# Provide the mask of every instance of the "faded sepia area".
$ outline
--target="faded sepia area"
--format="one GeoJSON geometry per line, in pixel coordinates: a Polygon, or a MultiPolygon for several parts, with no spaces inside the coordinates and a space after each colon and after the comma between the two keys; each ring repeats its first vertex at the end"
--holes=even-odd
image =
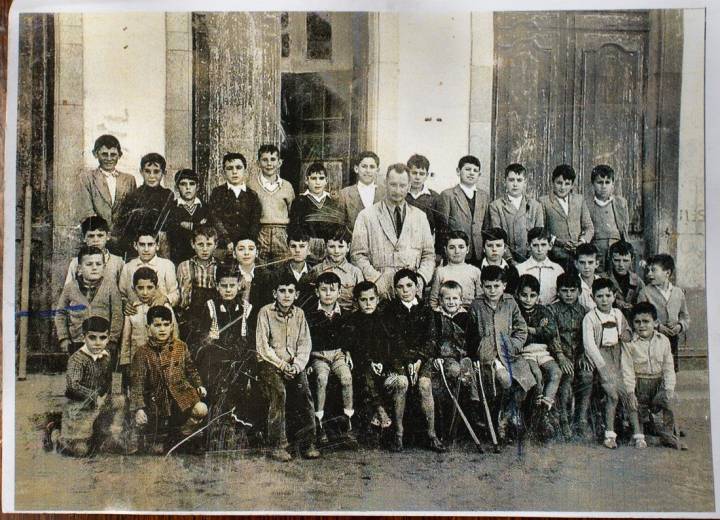
{"type": "Polygon", "coordinates": [[[76,13],[20,15],[16,249],[18,374],[15,409],[15,507],[19,510],[104,510],[109,509],[211,511],[276,510],[309,511],[389,510],[638,511],[714,511],[707,358],[704,179],[704,10],[684,10],[457,13],[203,13],[76,13]],[[299,193],[305,190],[303,172],[316,160],[326,164],[331,195],[356,181],[351,161],[361,150],[373,150],[380,156],[380,183],[388,166],[421,152],[431,160],[429,187],[438,192],[457,184],[457,158],[470,153],[482,162],[479,185],[493,199],[504,194],[504,168],[520,161],[528,171],[528,194],[536,198],[549,193],[554,166],[568,162],[578,173],[575,192],[588,195],[592,166],[611,163],[618,174],[615,190],[628,201],[628,239],[641,259],[662,251],[673,256],[677,266],[674,282],[685,291],[692,326],[680,339],[677,419],[689,451],[622,446],[610,451],[598,443],[526,442],[497,453],[477,454],[463,438],[442,455],[411,448],[399,454],[370,449],[331,452],[314,462],[298,458],[285,465],[266,460],[255,450],[164,457],[100,454],[88,459],[73,459],[44,448],[44,433],[63,411],[67,354],[60,351],[52,318],[70,263],[81,244],[77,199],[79,173],[97,166],[92,144],[102,133],[117,136],[124,150],[117,168],[141,181],[140,158],[151,151],[163,154],[168,163],[163,185],[174,190],[174,172],[189,167],[199,173],[199,198],[206,204],[212,189],[224,182],[222,158],[227,151],[242,151],[256,172],[254,157],[261,143],[278,143],[284,160],[280,174],[299,193]]]}

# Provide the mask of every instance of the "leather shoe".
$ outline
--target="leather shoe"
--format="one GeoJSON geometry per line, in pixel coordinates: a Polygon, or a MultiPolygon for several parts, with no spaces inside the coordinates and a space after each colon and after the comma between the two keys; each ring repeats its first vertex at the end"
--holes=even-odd
{"type": "Polygon", "coordinates": [[[428,438],[428,448],[433,451],[437,453],[443,453],[447,451],[447,449],[442,443],[438,437],[434,436],[428,438]]]}

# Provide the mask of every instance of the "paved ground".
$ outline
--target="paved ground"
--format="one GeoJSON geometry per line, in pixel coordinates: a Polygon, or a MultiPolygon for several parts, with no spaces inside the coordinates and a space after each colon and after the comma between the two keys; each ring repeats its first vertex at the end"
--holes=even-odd
{"type": "Polygon", "coordinates": [[[510,447],[500,454],[478,454],[466,447],[455,447],[444,456],[413,449],[397,455],[378,450],[330,453],[318,461],[295,460],[283,465],[252,454],[162,457],[101,456],[78,461],[41,450],[41,435],[37,427],[47,409],[48,399],[63,394],[63,376],[31,375],[27,381],[17,383],[16,476],[16,508],[20,510],[97,510],[120,509],[153,510],[301,510],[314,511],[343,510],[440,510],[679,511],[707,511],[714,510],[707,375],[706,371],[685,371],[679,376],[680,413],[691,451],[682,452],[656,447],[641,451],[626,445],[614,451],[586,443],[526,444],[522,452],[510,447]]]}

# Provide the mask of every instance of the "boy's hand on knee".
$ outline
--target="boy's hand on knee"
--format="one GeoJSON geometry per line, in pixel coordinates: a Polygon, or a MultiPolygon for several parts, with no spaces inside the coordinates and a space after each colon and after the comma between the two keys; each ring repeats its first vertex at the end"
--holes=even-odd
{"type": "Polygon", "coordinates": [[[207,390],[202,386],[201,386],[197,388],[197,391],[201,398],[203,398],[207,396],[207,390]]]}
{"type": "Polygon", "coordinates": [[[578,362],[578,366],[581,371],[590,372],[594,371],[594,365],[592,362],[587,356],[583,355],[578,362]]]}
{"type": "Polygon", "coordinates": [[[372,371],[378,376],[381,376],[383,371],[383,367],[382,363],[377,363],[371,362],[371,367],[372,371]]]}
{"type": "Polygon", "coordinates": [[[568,375],[572,376],[574,373],[573,365],[567,358],[563,353],[559,353],[557,357],[557,361],[562,373],[568,375]]]}
{"type": "Polygon", "coordinates": [[[135,420],[136,424],[141,425],[147,424],[148,420],[147,416],[142,408],[136,411],[135,420]]]}

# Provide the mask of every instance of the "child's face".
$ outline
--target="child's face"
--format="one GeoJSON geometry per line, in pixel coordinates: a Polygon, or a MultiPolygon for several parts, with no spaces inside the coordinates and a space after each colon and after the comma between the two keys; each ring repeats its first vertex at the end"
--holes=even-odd
{"type": "Polygon", "coordinates": [[[121,154],[116,147],[108,148],[106,146],[102,146],[97,150],[93,151],[93,155],[98,161],[100,168],[108,172],[114,171],[121,156],[121,154]]]}
{"type": "Polygon", "coordinates": [[[163,176],[164,172],[161,168],[159,164],[153,163],[146,163],[141,171],[145,184],[149,187],[155,187],[159,186],[163,176]]]}
{"type": "Polygon", "coordinates": [[[240,240],[235,244],[234,253],[235,258],[240,265],[246,267],[254,265],[257,255],[257,249],[254,241],[250,240],[240,240]]]}
{"type": "Polygon", "coordinates": [[[558,288],[558,295],[560,300],[564,303],[568,305],[572,305],[576,303],[578,299],[579,295],[578,287],[573,287],[562,286],[558,288]]]}
{"type": "Polygon", "coordinates": [[[323,172],[314,172],[307,176],[306,182],[308,189],[312,194],[317,195],[321,195],[327,186],[327,175],[323,172]]]}
{"type": "Polygon", "coordinates": [[[229,276],[227,277],[221,277],[217,284],[217,289],[220,296],[222,300],[233,300],[237,296],[239,289],[239,280],[235,277],[229,276]]]}
{"type": "Polygon", "coordinates": [[[445,251],[448,259],[448,262],[452,264],[461,264],[465,262],[466,257],[468,250],[467,245],[463,239],[450,239],[445,247],[445,251]]]}
{"type": "Polygon", "coordinates": [[[102,278],[104,269],[104,258],[102,254],[92,254],[88,255],[84,255],[79,263],[79,271],[83,280],[87,282],[94,282],[99,280],[102,278]]]}
{"type": "Polygon", "coordinates": [[[197,235],[193,240],[191,245],[197,257],[202,261],[206,261],[210,259],[216,247],[216,242],[215,237],[207,237],[203,235],[197,235]]]}
{"type": "Polygon", "coordinates": [[[348,246],[347,242],[339,240],[328,240],[326,246],[327,254],[331,260],[335,263],[339,263],[345,260],[348,250],[348,246]]]}
{"type": "Polygon", "coordinates": [[[640,313],[635,315],[632,321],[633,329],[636,334],[643,339],[648,339],[653,336],[657,323],[650,313],[640,313]]]}
{"type": "Polygon", "coordinates": [[[553,182],[553,193],[557,196],[564,199],[571,192],[573,185],[573,181],[566,179],[562,176],[558,176],[553,182]]]}
{"type": "Polygon", "coordinates": [[[608,200],[612,195],[614,191],[614,181],[608,177],[597,177],[595,181],[592,183],[596,197],[601,200],[608,200]]]}
{"type": "Polygon", "coordinates": [[[657,264],[653,264],[648,267],[648,279],[651,285],[658,286],[663,286],[669,281],[671,274],[670,270],[665,270],[661,265],[657,264]]]}
{"type": "Polygon", "coordinates": [[[400,279],[395,286],[396,295],[404,302],[408,303],[413,301],[416,297],[418,288],[415,282],[409,278],[405,277],[400,279]]]}
{"type": "Polygon", "coordinates": [[[529,244],[532,256],[535,260],[539,262],[544,261],[547,257],[548,252],[550,248],[550,244],[546,238],[535,238],[529,244]]]}
{"type": "Polygon", "coordinates": [[[166,341],[170,338],[173,329],[171,320],[167,320],[156,316],[148,326],[148,336],[162,342],[166,341]]]}
{"type": "Polygon", "coordinates": [[[623,276],[629,274],[632,263],[632,255],[628,254],[626,255],[615,253],[612,256],[613,269],[615,273],[623,276]]]}
{"type": "Polygon", "coordinates": [[[615,295],[613,291],[609,288],[603,288],[593,293],[593,298],[596,304],[598,309],[602,312],[608,313],[610,311],[615,300],[615,295]]]}
{"type": "Polygon", "coordinates": [[[503,281],[499,280],[487,280],[482,282],[482,288],[484,296],[492,303],[497,303],[501,298],[505,291],[506,285],[503,281]]]}
{"type": "Polygon", "coordinates": [[[139,259],[144,262],[148,262],[154,258],[156,254],[157,246],[156,240],[153,236],[149,235],[140,236],[136,242],[134,242],[134,247],[138,254],[139,259]]]}
{"type": "Polygon", "coordinates": [[[370,185],[376,181],[377,174],[379,166],[372,157],[364,157],[358,164],[354,166],[354,170],[357,176],[358,181],[366,185],[370,185]]]}
{"type": "Polygon", "coordinates": [[[462,304],[462,289],[450,289],[446,288],[441,290],[441,300],[440,300],[442,309],[448,314],[453,315],[458,312],[462,304]]]}
{"type": "Polygon", "coordinates": [[[97,331],[89,331],[84,334],[84,342],[92,354],[97,355],[106,349],[109,342],[109,331],[105,331],[101,332],[97,331]]]}
{"type": "Polygon", "coordinates": [[[140,279],[134,287],[135,292],[137,295],[141,303],[146,304],[150,304],[156,298],[157,292],[157,286],[152,280],[146,279],[140,279]]]}
{"type": "Polygon", "coordinates": [[[226,161],[223,166],[223,170],[227,183],[234,186],[241,185],[246,182],[247,172],[245,165],[241,159],[231,159],[233,160],[226,161]]]}
{"type": "Polygon", "coordinates": [[[480,167],[470,163],[466,163],[456,170],[460,180],[460,183],[468,187],[475,186],[480,176],[480,167]]]}
{"type": "Polygon", "coordinates": [[[498,240],[486,240],[483,247],[485,256],[489,262],[493,263],[497,263],[503,258],[505,250],[505,245],[504,240],[500,239],[498,240]]]}
{"type": "Polygon", "coordinates": [[[103,230],[88,230],[84,237],[84,241],[87,246],[97,247],[103,250],[105,250],[108,239],[108,233],[103,230]]]}
{"type": "Polygon", "coordinates": [[[537,303],[538,297],[539,296],[538,292],[531,288],[532,287],[524,286],[518,293],[518,299],[521,306],[526,310],[530,310],[534,308],[537,303]]]}
{"type": "Polygon", "coordinates": [[[357,300],[358,306],[361,312],[365,314],[370,314],[374,313],[377,307],[378,303],[378,295],[374,289],[369,289],[361,292],[357,300]]]}
{"type": "Polygon", "coordinates": [[[291,260],[294,262],[301,263],[305,262],[307,257],[309,253],[309,243],[306,241],[300,241],[290,240],[288,244],[289,252],[290,250],[291,260]]]}
{"type": "Polygon", "coordinates": [[[594,275],[598,265],[597,259],[596,255],[580,255],[575,263],[579,273],[584,278],[589,279],[594,275]]]}
{"type": "Polygon", "coordinates": [[[513,197],[518,197],[522,196],[525,192],[526,184],[526,179],[524,174],[510,171],[507,175],[506,180],[506,193],[513,197]]]}
{"type": "Polygon", "coordinates": [[[281,310],[286,311],[290,309],[299,295],[296,289],[295,285],[279,285],[273,292],[273,296],[278,306],[281,310]]]}
{"type": "Polygon", "coordinates": [[[282,163],[282,161],[279,157],[277,152],[265,152],[260,155],[259,164],[263,175],[267,177],[271,177],[275,175],[280,167],[282,163]]]}
{"type": "Polygon", "coordinates": [[[422,189],[428,177],[428,170],[414,166],[410,168],[410,189],[418,191],[422,189]]]}
{"type": "Polygon", "coordinates": [[[337,302],[339,295],[340,290],[339,285],[335,283],[331,284],[324,283],[320,283],[316,290],[316,294],[318,297],[321,304],[325,306],[333,306],[337,302]]]}
{"type": "Polygon", "coordinates": [[[191,179],[182,179],[177,185],[178,191],[182,199],[186,201],[193,201],[197,194],[197,182],[191,179]]]}

